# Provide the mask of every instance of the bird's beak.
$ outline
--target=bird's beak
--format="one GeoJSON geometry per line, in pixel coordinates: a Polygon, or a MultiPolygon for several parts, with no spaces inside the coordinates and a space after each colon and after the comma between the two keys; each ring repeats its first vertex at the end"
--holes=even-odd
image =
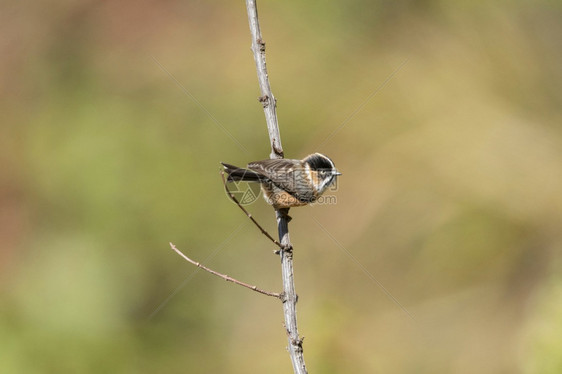
{"type": "Polygon", "coordinates": [[[333,172],[333,175],[338,176],[342,175],[342,173],[336,170],[336,171],[333,172]]]}

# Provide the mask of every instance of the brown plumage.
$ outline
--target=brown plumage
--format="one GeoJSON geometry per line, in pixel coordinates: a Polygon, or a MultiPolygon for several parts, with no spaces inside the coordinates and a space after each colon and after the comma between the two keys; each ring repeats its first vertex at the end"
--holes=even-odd
{"type": "Polygon", "coordinates": [[[314,202],[334,182],[336,177],[341,174],[336,170],[332,161],[327,157],[316,152],[302,160],[290,159],[271,159],[252,162],[247,165],[247,169],[224,163],[222,164],[229,175],[227,181],[232,182],[236,181],[259,182],[267,202],[276,209],[302,206],[314,202]]]}

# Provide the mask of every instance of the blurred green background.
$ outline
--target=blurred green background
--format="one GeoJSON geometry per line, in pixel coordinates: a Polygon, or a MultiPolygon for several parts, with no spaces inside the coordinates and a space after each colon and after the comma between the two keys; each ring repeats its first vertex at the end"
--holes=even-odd
{"type": "MultiPolygon", "coordinates": [[[[294,244],[299,323],[310,373],[561,373],[562,365],[562,4],[556,1],[449,2],[445,1],[329,1],[258,2],[259,12],[286,157],[300,158],[316,150],[328,154],[342,172],[336,204],[292,209],[291,237],[294,244]],[[416,318],[413,322],[362,269],[362,265],[416,318]]],[[[218,174],[220,160],[240,165],[268,157],[270,150],[250,44],[244,1],[3,1],[0,13],[0,165],[0,373],[291,373],[280,302],[225,282],[193,267],[170,250],[169,241],[194,259],[231,276],[272,291],[281,290],[279,259],[272,254],[273,247],[226,197],[218,174]]],[[[248,208],[271,233],[276,232],[273,211],[261,199],[248,208]]]]}

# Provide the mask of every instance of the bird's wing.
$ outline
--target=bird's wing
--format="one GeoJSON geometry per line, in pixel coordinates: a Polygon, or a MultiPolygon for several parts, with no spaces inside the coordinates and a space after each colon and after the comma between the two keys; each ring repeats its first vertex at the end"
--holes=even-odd
{"type": "Polygon", "coordinates": [[[267,177],[273,184],[289,193],[301,201],[308,202],[312,201],[314,197],[313,192],[309,184],[309,179],[303,166],[301,160],[287,159],[271,159],[248,163],[247,168],[267,177]]]}

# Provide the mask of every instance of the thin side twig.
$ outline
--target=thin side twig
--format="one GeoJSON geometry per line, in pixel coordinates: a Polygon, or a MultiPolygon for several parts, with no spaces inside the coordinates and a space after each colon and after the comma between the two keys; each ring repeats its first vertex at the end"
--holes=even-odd
{"type": "Polygon", "coordinates": [[[209,268],[191,259],[181,252],[174,244],[170,242],[170,246],[173,250],[187,261],[196,266],[204,270],[225,280],[226,281],[231,282],[249,289],[264,295],[271,296],[283,300],[283,295],[279,293],[276,293],[263,290],[259,288],[240,281],[227,275],[220,273],[209,268]]]}
{"type": "Polygon", "coordinates": [[[268,238],[276,245],[281,248],[281,244],[270,235],[253,217],[239,202],[237,199],[228,188],[226,180],[224,176],[224,171],[221,171],[221,176],[225,190],[228,195],[238,206],[246,215],[256,226],[261,232],[263,234],[268,238]]]}

